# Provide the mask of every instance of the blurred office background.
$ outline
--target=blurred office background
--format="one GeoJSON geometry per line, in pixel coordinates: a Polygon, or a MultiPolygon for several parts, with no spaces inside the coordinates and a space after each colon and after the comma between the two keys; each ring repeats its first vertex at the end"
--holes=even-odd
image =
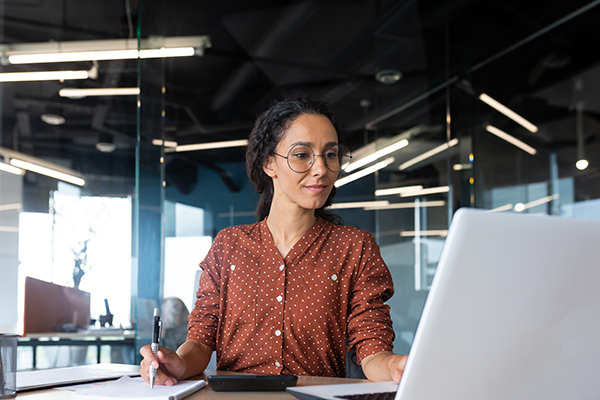
{"type": "Polygon", "coordinates": [[[505,0],[239,1],[91,0],[0,0],[0,299],[0,331],[22,332],[22,283],[27,275],[65,286],[76,286],[91,293],[91,318],[105,313],[104,299],[108,299],[115,326],[136,329],[136,348],[148,343],[149,315],[167,297],[178,297],[191,308],[197,266],[218,231],[230,225],[255,223],[254,210],[258,198],[247,178],[244,164],[245,140],[257,115],[276,99],[297,91],[332,103],[344,120],[346,131],[342,140],[352,151],[355,163],[338,189],[334,206],[347,223],[372,232],[394,277],[396,294],[390,302],[396,333],[396,352],[408,352],[453,213],[460,207],[600,220],[600,33],[600,1],[549,1],[540,3],[505,0]],[[65,62],[19,55],[133,49],[132,59],[96,53],[65,62]],[[70,70],[71,75],[43,77],[23,73],[70,70]],[[126,91],[83,92],[64,89],[122,89],[126,91]],[[48,169],[67,175],[47,177],[48,169]]]}

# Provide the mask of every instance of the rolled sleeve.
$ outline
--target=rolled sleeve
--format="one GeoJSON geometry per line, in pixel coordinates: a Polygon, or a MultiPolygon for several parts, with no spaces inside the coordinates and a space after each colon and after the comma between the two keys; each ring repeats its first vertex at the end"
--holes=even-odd
{"type": "Polygon", "coordinates": [[[194,307],[189,316],[188,331],[187,340],[196,340],[214,349],[216,348],[216,339],[219,322],[220,308],[220,291],[221,273],[220,262],[221,258],[222,242],[220,235],[217,235],[205,259],[199,265],[203,272],[200,277],[199,286],[194,307]]]}
{"type": "Polygon", "coordinates": [[[348,327],[349,349],[356,348],[359,364],[366,356],[384,351],[392,351],[393,347],[394,334],[392,321],[390,315],[389,306],[384,303],[394,294],[392,278],[390,273],[379,252],[379,247],[371,236],[365,240],[363,251],[364,261],[361,266],[358,278],[354,284],[350,307],[350,313],[348,321],[348,327]]]}

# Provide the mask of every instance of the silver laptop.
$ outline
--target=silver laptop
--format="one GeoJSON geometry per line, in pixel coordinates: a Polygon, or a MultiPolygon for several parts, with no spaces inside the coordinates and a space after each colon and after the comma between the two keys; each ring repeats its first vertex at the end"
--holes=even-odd
{"type": "Polygon", "coordinates": [[[425,305],[400,386],[389,382],[288,388],[288,392],[301,399],[338,399],[342,395],[395,390],[395,400],[473,399],[497,400],[516,399],[539,400],[568,399],[600,399],[600,222],[553,217],[483,212],[478,210],[462,209],[455,214],[428,298],[425,305]]]}

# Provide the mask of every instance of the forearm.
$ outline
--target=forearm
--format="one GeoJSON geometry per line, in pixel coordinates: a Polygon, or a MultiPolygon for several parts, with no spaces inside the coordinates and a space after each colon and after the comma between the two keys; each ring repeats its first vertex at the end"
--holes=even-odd
{"type": "Polygon", "coordinates": [[[407,357],[406,355],[393,354],[392,352],[386,351],[374,354],[368,356],[362,360],[361,365],[364,373],[367,378],[372,381],[388,381],[392,380],[399,382],[403,372],[406,363],[407,357]]]}
{"type": "Polygon", "coordinates": [[[213,350],[209,347],[195,340],[187,340],[177,349],[177,353],[184,363],[185,367],[183,372],[180,377],[175,377],[179,380],[188,378],[199,374],[204,371],[210,360],[213,350]]]}

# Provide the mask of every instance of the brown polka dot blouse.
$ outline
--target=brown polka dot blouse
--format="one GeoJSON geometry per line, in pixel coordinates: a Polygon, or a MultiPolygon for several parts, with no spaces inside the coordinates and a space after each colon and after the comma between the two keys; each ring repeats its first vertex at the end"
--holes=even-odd
{"type": "Polygon", "coordinates": [[[257,373],[326,376],[345,376],[345,362],[347,349],[356,348],[359,362],[367,356],[383,351],[391,351],[394,335],[388,306],[383,303],[393,295],[393,285],[390,273],[380,255],[379,248],[371,234],[355,227],[334,225],[318,218],[316,222],[292,248],[284,259],[277,250],[265,220],[255,224],[226,228],[218,234],[207,256],[200,266],[203,270],[195,306],[189,317],[189,339],[196,340],[216,350],[219,369],[257,373]]]}

